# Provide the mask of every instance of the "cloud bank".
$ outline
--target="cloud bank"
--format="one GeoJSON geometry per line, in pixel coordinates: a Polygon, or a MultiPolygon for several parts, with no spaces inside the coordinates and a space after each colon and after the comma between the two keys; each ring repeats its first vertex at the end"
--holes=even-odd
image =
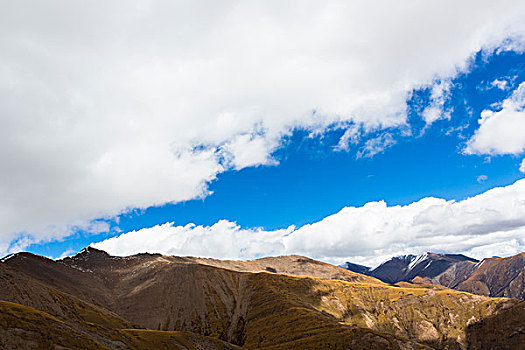
{"type": "Polygon", "coordinates": [[[301,254],[331,262],[341,263],[348,260],[371,265],[377,264],[394,255],[421,253],[426,251],[439,252],[461,252],[477,258],[506,254],[515,254],[525,250],[525,178],[505,187],[495,188],[476,196],[458,202],[429,197],[404,206],[389,206],[384,202],[370,202],[361,207],[348,207],[318,222],[297,228],[291,227],[282,230],[268,231],[261,229],[245,229],[224,219],[211,226],[176,226],[170,223],[123,234],[92,245],[115,255],[128,255],[143,252],[159,253],[171,255],[190,255],[228,259],[249,259],[268,255],[301,254]]]}
{"type": "MultiPolygon", "coordinates": [[[[450,78],[466,68],[476,51],[523,47],[525,8],[524,1],[381,1],[266,1],[257,3],[241,1],[159,1],[137,0],[72,2],[67,0],[1,2],[0,8],[0,252],[15,248],[10,242],[24,234],[17,244],[63,237],[96,218],[111,217],[132,208],[143,208],[207,195],[207,184],[224,170],[276,163],[270,156],[282,137],[297,127],[322,131],[330,124],[350,121],[368,131],[406,124],[406,98],[412,89],[450,78]]],[[[387,138],[368,144],[361,157],[374,155],[394,142],[387,138]]],[[[436,89],[435,108],[424,117],[430,122],[439,118],[440,96],[436,89]]]]}

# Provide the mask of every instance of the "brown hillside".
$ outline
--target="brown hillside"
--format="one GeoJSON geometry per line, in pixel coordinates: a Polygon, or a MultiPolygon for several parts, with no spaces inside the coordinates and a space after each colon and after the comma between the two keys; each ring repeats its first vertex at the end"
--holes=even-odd
{"type": "Polygon", "coordinates": [[[116,314],[112,312],[89,303],[70,294],[62,291],[36,279],[16,269],[11,268],[5,264],[0,264],[0,280],[2,284],[2,288],[0,288],[0,300],[19,304],[39,310],[64,320],[75,323],[92,322],[106,326],[110,329],[132,327],[132,324],[126,321],[116,314]]]}
{"type": "Polygon", "coordinates": [[[521,253],[507,258],[488,258],[478,263],[476,268],[470,276],[456,287],[456,289],[478,294],[496,297],[507,297],[525,299],[525,253],[521,253]]]}
{"type": "Polygon", "coordinates": [[[106,349],[169,350],[190,350],[203,349],[215,350],[238,349],[238,347],[213,338],[187,332],[163,332],[138,329],[109,329],[97,323],[96,317],[92,322],[72,323],[36,309],[18,304],[0,301],[0,348],[5,349],[106,349]]]}
{"type": "Polygon", "coordinates": [[[328,279],[342,280],[350,282],[364,282],[382,284],[384,283],[375,278],[350,271],[344,268],[311,259],[303,256],[293,255],[286,255],[288,256],[267,257],[254,260],[240,261],[223,260],[199,258],[187,258],[197,263],[241,272],[267,272],[303,276],[307,276],[328,279]]]}
{"type": "MultiPolygon", "coordinates": [[[[465,348],[469,342],[468,326],[498,315],[517,304],[515,300],[489,298],[429,285],[414,285],[404,282],[394,286],[320,262],[299,256],[274,257],[245,262],[173,257],[150,254],[141,254],[129,257],[113,257],[101,251],[89,249],[75,256],[58,262],[28,254],[18,254],[0,265],[4,272],[19,279],[12,283],[11,292],[0,296],[5,301],[6,295],[14,301],[46,312],[55,317],[70,320],[78,318],[61,315],[54,309],[66,303],[45,297],[38,303],[30,301],[60,291],[66,300],[85,300],[85,306],[97,314],[112,315],[119,320],[145,328],[169,332],[137,331],[136,327],[119,325],[105,326],[98,321],[92,322],[112,333],[131,349],[138,344],[151,344],[177,338],[173,332],[190,332],[235,344],[248,349],[302,349],[306,347],[343,349],[350,348],[374,348],[397,349],[424,348],[465,348]],[[130,339],[136,339],[137,343],[130,343],[130,339]]],[[[75,323],[89,322],[81,318],[75,323]]],[[[522,325],[512,325],[517,330],[522,325]]],[[[525,315],[520,314],[524,323],[525,315]]]]}

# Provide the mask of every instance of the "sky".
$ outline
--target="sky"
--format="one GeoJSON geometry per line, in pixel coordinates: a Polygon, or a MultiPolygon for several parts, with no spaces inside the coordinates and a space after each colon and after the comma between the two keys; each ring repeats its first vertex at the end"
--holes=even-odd
{"type": "Polygon", "coordinates": [[[393,2],[339,1],[137,1],[45,2],[20,0],[0,2],[0,256],[24,250],[54,258],[71,255],[90,245],[119,256],[146,252],[234,259],[250,259],[269,255],[300,254],[334,263],[349,261],[374,266],[391,256],[426,252],[461,253],[477,258],[512,255],[525,250],[525,5],[522,1],[405,1],[393,2]]]}

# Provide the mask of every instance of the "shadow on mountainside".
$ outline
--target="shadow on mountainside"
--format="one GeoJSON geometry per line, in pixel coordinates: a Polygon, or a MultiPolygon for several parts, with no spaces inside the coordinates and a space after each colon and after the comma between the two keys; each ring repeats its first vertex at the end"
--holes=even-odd
{"type": "Polygon", "coordinates": [[[488,317],[470,325],[466,330],[467,343],[469,349],[479,349],[502,350],[521,349],[525,348],[525,301],[513,305],[493,316],[488,317]]]}

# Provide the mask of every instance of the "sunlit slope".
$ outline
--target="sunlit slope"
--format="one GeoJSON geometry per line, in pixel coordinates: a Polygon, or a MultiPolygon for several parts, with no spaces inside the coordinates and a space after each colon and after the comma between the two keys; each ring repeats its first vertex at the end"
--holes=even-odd
{"type": "Polygon", "coordinates": [[[302,256],[296,255],[284,255],[286,256],[268,257],[245,261],[220,260],[216,259],[187,257],[188,261],[193,261],[200,264],[212,266],[240,272],[268,272],[301,276],[307,276],[320,278],[341,280],[351,282],[365,282],[379,284],[384,283],[375,278],[351,271],[344,268],[319,261],[302,256]]]}
{"type": "Polygon", "coordinates": [[[251,277],[249,284],[252,291],[250,307],[247,315],[245,347],[249,349],[396,349],[417,349],[426,347],[411,340],[391,334],[384,333],[350,323],[346,323],[338,313],[344,313],[344,306],[334,303],[327,306],[323,304],[324,298],[327,294],[321,290],[335,282],[336,289],[340,284],[334,281],[279,275],[257,274],[251,277]]]}
{"type": "MultiPolygon", "coordinates": [[[[336,333],[350,334],[340,330],[342,325],[355,328],[372,330],[390,342],[392,348],[406,339],[430,346],[440,348],[446,345],[452,348],[465,347],[467,343],[466,332],[468,326],[515,305],[518,301],[499,299],[494,299],[446,289],[408,288],[375,285],[277,275],[258,274],[251,277],[250,284],[253,291],[247,319],[247,333],[245,345],[252,348],[271,346],[276,342],[284,344],[300,338],[303,333],[322,334],[322,341],[338,341],[336,333]],[[300,325],[293,328],[289,324],[300,325]]],[[[353,339],[359,344],[359,337],[354,335],[353,339]]],[[[525,318],[525,312],[520,315],[525,318]]]]}

